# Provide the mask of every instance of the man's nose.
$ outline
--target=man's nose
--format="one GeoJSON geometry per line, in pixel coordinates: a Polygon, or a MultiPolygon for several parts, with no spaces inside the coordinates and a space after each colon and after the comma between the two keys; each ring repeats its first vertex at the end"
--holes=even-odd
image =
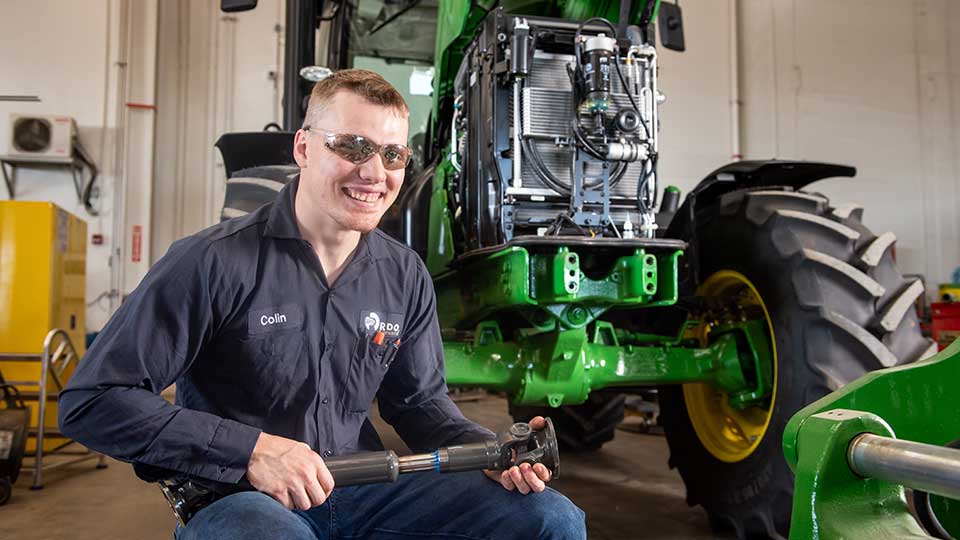
{"type": "Polygon", "coordinates": [[[359,175],[362,179],[372,183],[378,183],[386,181],[386,171],[383,165],[382,158],[379,154],[376,154],[370,159],[360,165],[359,175]]]}

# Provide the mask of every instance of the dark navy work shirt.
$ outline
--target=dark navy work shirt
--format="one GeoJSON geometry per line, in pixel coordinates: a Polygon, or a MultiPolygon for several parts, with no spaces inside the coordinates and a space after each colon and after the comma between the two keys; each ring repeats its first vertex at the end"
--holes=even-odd
{"type": "Polygon", "coordinates": [[[260,430],[306,443],[323,456],[379,449],[381,444],[367,417],[375,396],[381,413],[414,452],[424,452],[447,444],[491,438],[494,434],[465,418],[447,395],[441,339],[432,280],[416,253],[377,230],[363,236],[352,258],[332,287],[328,285],[314,250],[300,235],[293,210],[298,180],[293,181],[269,204],[244,217],[229,220],[174,243],[167,254],[156,263],[95,340],[59,399],[62,432],[90,448],[126,461],[167,469],[214,482],[236,483],[244,474],[260,430]],[[176,404],[170,404],[158,394],[176,381],[176,404]]]}

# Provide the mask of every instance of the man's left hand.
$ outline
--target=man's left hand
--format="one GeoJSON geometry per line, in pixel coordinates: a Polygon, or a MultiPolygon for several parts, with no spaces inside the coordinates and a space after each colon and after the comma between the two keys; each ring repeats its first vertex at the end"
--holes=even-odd
{"type": "MultiPolygon", "coordinates": [[[[485,470],[484,474],[501,485],[509,491],[516,490],[525,495],[531,492],[540,493],[546,488],[546,484],[551,478],[551,473],[547,467],[541,463],[533,464],[523,463],[518,466],[514,466],[509,469],[502,471],[485,470]]],[[[547,425],[543,417],[537,416],[528,422],[534,430],[541,430],[547,425]]]]}

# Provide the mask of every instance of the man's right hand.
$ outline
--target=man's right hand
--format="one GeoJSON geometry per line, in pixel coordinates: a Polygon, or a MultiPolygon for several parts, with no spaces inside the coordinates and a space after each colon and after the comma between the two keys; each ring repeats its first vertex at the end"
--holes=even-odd
{"type": "Polygon", "coordinates": [[[257,441],[248,465],[247,478],[253,487],[259,491],[268,494],[289,509],[307,510],[313,507],[323,504],[334,488],[334,479],[320,456],[304,443],[265,433],[261,433],[257,441]]]}

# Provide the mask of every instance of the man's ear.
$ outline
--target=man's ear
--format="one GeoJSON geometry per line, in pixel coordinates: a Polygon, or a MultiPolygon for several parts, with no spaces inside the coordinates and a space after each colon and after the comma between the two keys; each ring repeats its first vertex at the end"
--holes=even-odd
{"type": "Polygon", "coordinates": [[[300,128],[295,134],[293,153],[293,157],[300,168],[307,168],[308,161],[306,151],[307,153],[307,147],[308,133],[304,130],[300,128]]]}

